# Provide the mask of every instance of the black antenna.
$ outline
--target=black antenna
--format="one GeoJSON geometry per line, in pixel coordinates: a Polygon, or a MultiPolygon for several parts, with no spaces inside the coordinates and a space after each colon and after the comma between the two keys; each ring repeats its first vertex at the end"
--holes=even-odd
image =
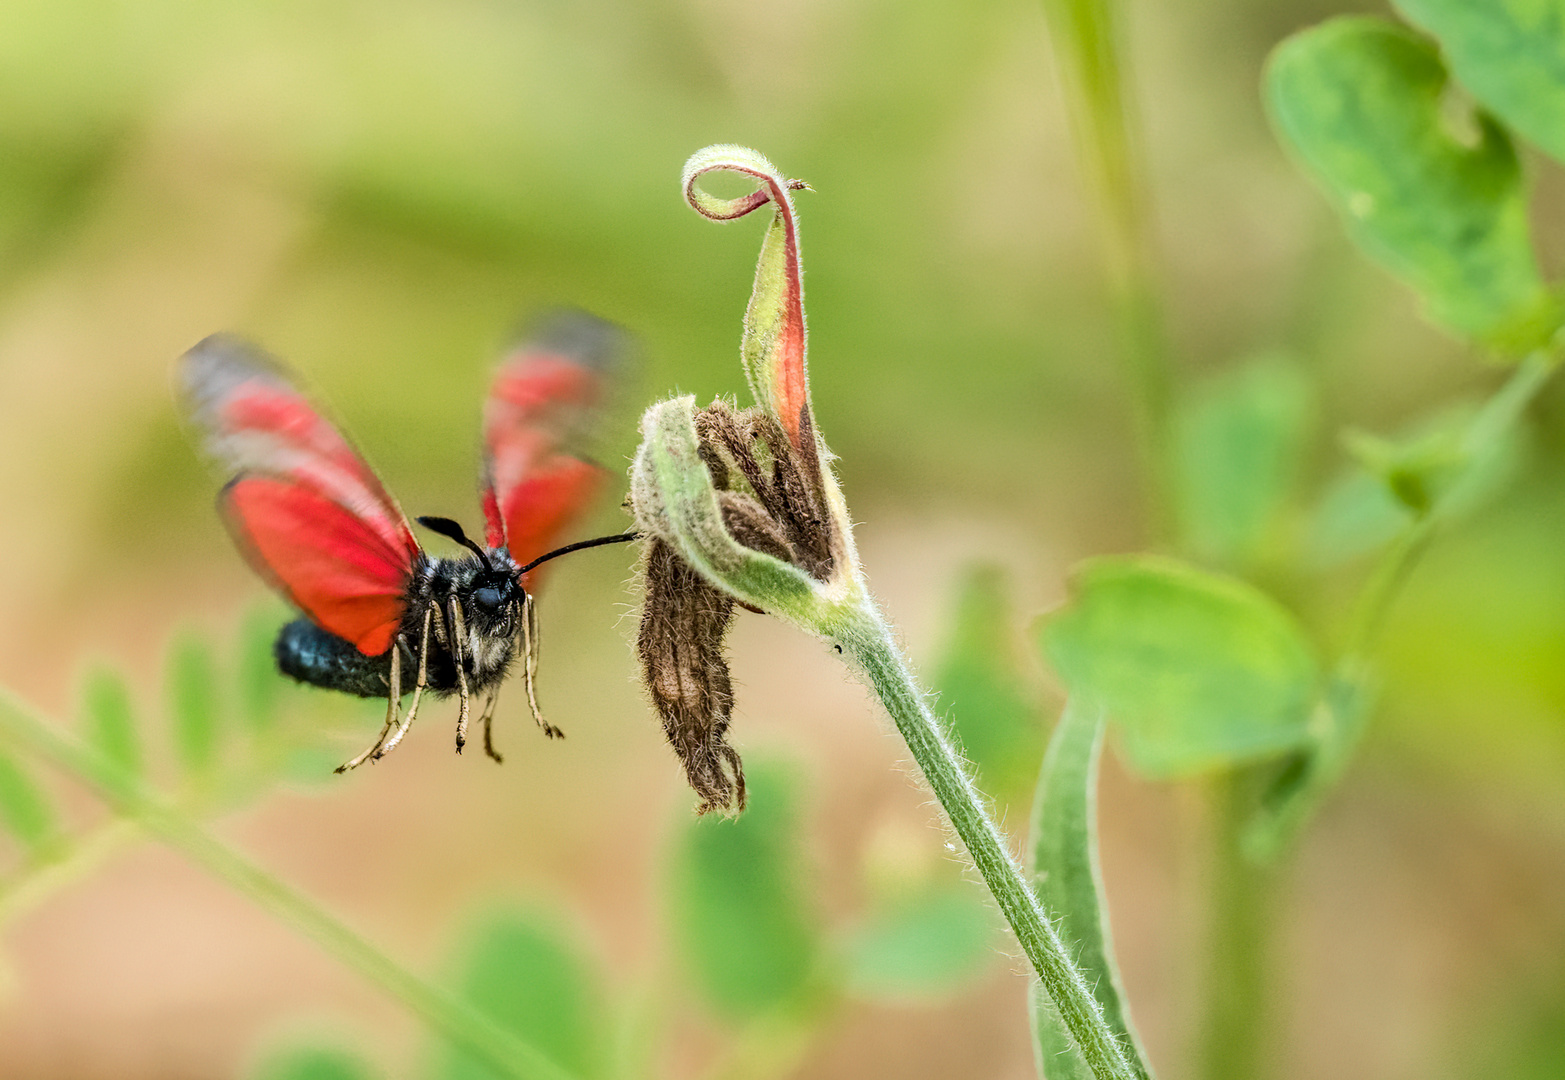
{"type": "Polygon", "coordinates": [[[611,544],[630,542],[642,538],[640,533],[632,531],[625,533],[576,542],[542,555],[520,568],[518,578],[541,564],[560,556],[580,550],[611,544]]]}
{"type": "Polygon", "coordinates": [[[475,553],[480,559],[486,568],[492,571],[494,568],[486,552],[470,539],[466,535],[459,523],[451,519],[437,516],[421,516],[416,519],[418,523],[431,531],[452,539],[475,553]]]}

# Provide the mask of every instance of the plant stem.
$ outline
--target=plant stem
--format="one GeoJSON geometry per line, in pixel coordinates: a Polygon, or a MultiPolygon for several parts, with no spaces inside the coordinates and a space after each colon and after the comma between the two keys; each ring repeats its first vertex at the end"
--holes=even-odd
{"type": "Polygon", "coordinates": [[[1242,855],[1240,839],[1254,810],[1253,772],[1241,769],[1218,774],[1209,785],[1213,821],[1204,951],[1206,966],[1197,1049],[1198,1075],[1208,1080],[1253,1080],[1266,1074],[1272,989],[1268,976],[1274,873],[1242,855]]]}
{"type": "Polygon", "coordinates": [[[833,637],[852,664],[882,702],[1009,924],[1097,1080],[1134,1080],[1136,1075],[1082,975],[1066,951],[1035,893],[1030,889],[1005,837],[987,812],[982,797],[895,644],[890,629],[869,600],[862,599],[833,637]]]}
{"type": "Polygon", "coordinates": [[[115,818],[79,837],[72,837],[64,848],[48,861],[36,865],[4,883],[0,890],[0,928],[12,921],[58,890],[82,878],[140,835],[133,822],[122,818],[115,818]]]}
{"type": "Polygon", "coordinates": [[[1155,281],[1144,178],[1120,56],[1120,30],[1117,0],[1043,0],[1044,13],[1053,33],[1066,102],[1086,179],[1094,191],[1107,277],[1112,294],[1123,365],[1132,384],[1140,452],[1154,534],[1165,535],[1173,529],[1169,472],[1170,424],[1170,376],[1155,281]]]}
{"type": "Polygon", "coordinates": [[[518,1040],[470,1005],[425,983],[382,953],[379,949],[299,893],[229,848],[189,817],[148,791],[143,784],[100,756],[59,733],[7,693],[0,690],[0,735],[6,742],[24,748],[90,784],[115,809],[317,943],[323,949],[404,1004],[426,1024],[503,1075],[521,1080],[575,1080],[571,1075],[535,1048],[518,1040]]]}

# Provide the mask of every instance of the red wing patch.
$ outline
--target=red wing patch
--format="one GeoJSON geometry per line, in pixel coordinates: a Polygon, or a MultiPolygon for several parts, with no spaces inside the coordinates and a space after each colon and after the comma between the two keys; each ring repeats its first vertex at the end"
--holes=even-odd
{"type": "Polygon", "coordinates": [[[403,513],[353,447],[299,392],[280,365],[240,340],[220,335],[205,339],[183,358],[181,372],[187,411],[203,430],[206,448],[233,478],[223,495],[225,515],[253,566],[323,628],[350,641],[369,656],[389,649],[401,612],[402,600],[420,550],[403,513]]]}
{"type": "Polygon", "coordinates": [[[614,326],[581,313],[559,316],[536,341],[520,349],[505,362],[498,373],[484,410],[486,539],[491,547],[506,546],[520,565],[548,551],[570,520],[583,508],[598,485],[604,471],[584,459],[582,451],[608,383],[625,350],[623,334],[614,326]]]}
{"type": "Polygon", "coordinates": [[[350,642],[366,655],[380,655],[390,647],[402,617],[412,564],[407,552],[388,545],[355,515],[331,499],[303,485],[266,476],[242,476],[225,487],[221,501],[225,519],[250,564],[322,628],[350,642]]]}

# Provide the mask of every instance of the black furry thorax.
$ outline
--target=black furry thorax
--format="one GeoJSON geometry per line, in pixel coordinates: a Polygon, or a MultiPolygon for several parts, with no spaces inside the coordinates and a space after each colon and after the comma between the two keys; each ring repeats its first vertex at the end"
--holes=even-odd
{"type": "Polygon", "coordinates": [[[457,656],[470,693],[484,693],[498,688],[518,655],[526,593],[519,580],[519,568],[505,547],[489,549],[483,556],[440,557],[419,553],[408,585],[402,621],[392,647],[379,656],[364,656],[351,644],[301,617],[283,628],[273,649],[281,671],[302,682],[372,698],[388,693],[391,650],[401,651],[401,692],[410,693],[422,662],[427,671],[427,690],[443,696],[458,691],[457,656]]]}

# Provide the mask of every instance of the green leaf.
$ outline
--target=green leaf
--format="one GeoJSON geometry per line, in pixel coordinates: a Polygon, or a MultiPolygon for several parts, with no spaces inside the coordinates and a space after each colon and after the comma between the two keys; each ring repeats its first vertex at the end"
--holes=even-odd
{"type": "Polygon", "coordinates": [[[940,883],[885,905],[874,911],[853,933],[846,947],[847,983],[860,996],[898,1001],[936,999],[962,988],[987,971],[998,953],[997,917],[992,907],[970,882],[940,883]]]}
{"type": "Polygon", "coordinates": [[[1314,415],[1313,389],[1302,370],[1277,356],[1259,360],[1213,380],[1183,403],[1176,417],[1174,474],[1180,526],[1186,548],[1199,557],[1231,567],[1254,564],[1275,539],[1280,516],[1297,483],[1314,415]]]}
{"type": "MultiPolygon", "coordinates": [[[[460,993],[500,1026],[544,1054],[563,1069],[584,1080],[604,1076],[607,1070],[608,1025],[596,970],[581,948],[550,921],[506,910],[482,919],[469,936],[469,944],[462,950],[460,993]]],[[[497,1074],[462,1050],[445,1047],[434,1074],[444,1080],[492,1080],[497,1074]]]]}
{"type": "Polygon", "coordinates": [[[84,685],[85,734],[87,742],[108,760],[129,776],[139,776],[143,768],[143,757],[130,694],[123,678],[119,673],[105,667],[90,671],[84,685]]]}
{"type": "Polygon", "coordinates": [[[1559,0],[1396,0],[1396,5],[1407,18],[1438,38],[1453,74],[1479,102],[1523,136],[1560,161],[1565,162],[1565,4],[1559,0]]]}
{"type": "Polygon", "coordinates": [[[691,821],[674,860],[672,916],[678,945],[699,990],[714,1012],[736,1023],[799,1006],[810,986],[820,951],[820,925],[806,904],[802,880],[795,784],[783,768],[763,765],[747,769],[749,808],[736,819],[708,815],[691,821]]]}
{"type": "MultiPolygon", "coordinates": [[[[1040,774],[1031,828],[1030,868],[1043,908],[1059,919],[1060,936],[1087,977],[1108,1024],[1124,1045],[1132,1067],[1144,1078],[1151,1074],[1123,1003],[1123,991],[1112,948],[1098,860],[1096,809],[1096,777],[1105,717],[1101,709],[1080,704],[1073,698],[1057,722],[1040,774]]],[[[1039,1074],[1050,1080],[1092,1080],[1092,1072],[1078,1052],[1057,1011],[1034,978],[1032,988],[1033,1029],[1039,1074]]]]}
{"type": "Polygon", "coordinates": [[[946,649],[935,680],[942,701],[949,706],[956,733],[968,759],[976,766],[979,781],[987,792],[1003,801],[1020,792],[1035,777],[1045,741],[1037,707],[1024,677],[1015,631],[1015,613],[1010,600],[1010,589],[1002,570],[990,564],[969,567],[961,582],[946,649]]]}
{"type": "Polygon", "coordinates": [[[219,733],[219,700],[216,667],[212,649],[206,640],[192,632],[185,632],[176,639],[169,652],[166,689],[175,753],[186,772],[197,774],[209,771],[216,761],[219,733]]]}
{"type": "Polygon", "coordinates": [[[45,851],[57,835],[57,821],[54,809],[47,796],[20,765],[7,756],[0,754],[0,823],[35,855],[45,851]]]}
{"type": "Polygon", "coordinates": [[[1277,131],[1337,207],[1353,240],[1369,255],[1416,290],[1434,321],[1505,350],[1524,351],[1543,343],[1559,322],[1559,310],[1540,278],[1528,232],[1526,194],[1516,153],[1505,131],[1484,113],[1453,117],[1446,101],[1447,78],[1435,48],[1409,31],[1373,18],[1338,18],[1292,36],[1273,52],[1267,71],[1266,96],[1277,131]]]}
{"type": "Polygon", "coordinates": [[[1318,665],[1298,624],[1285,609],[1251,585],[1159,557],[1115,557],[1087,561],[1076,573],[1073,600],[1041,625],[1042,646],[1072,695],[1103,705],[1120,728],[1124,750],[1138,772],[1156,778],[1182,777],[1276,754],[1304,744],[1319,679],[1318,665]]]}
{"type": "Polygon", "coordinates": [[[251,1080],[375,1080],[376,1069],[352,1052],[335,1048],[315,1046],[302,1046],[289,1048],[267,1055],[251,1074],[251,1080]]]}

